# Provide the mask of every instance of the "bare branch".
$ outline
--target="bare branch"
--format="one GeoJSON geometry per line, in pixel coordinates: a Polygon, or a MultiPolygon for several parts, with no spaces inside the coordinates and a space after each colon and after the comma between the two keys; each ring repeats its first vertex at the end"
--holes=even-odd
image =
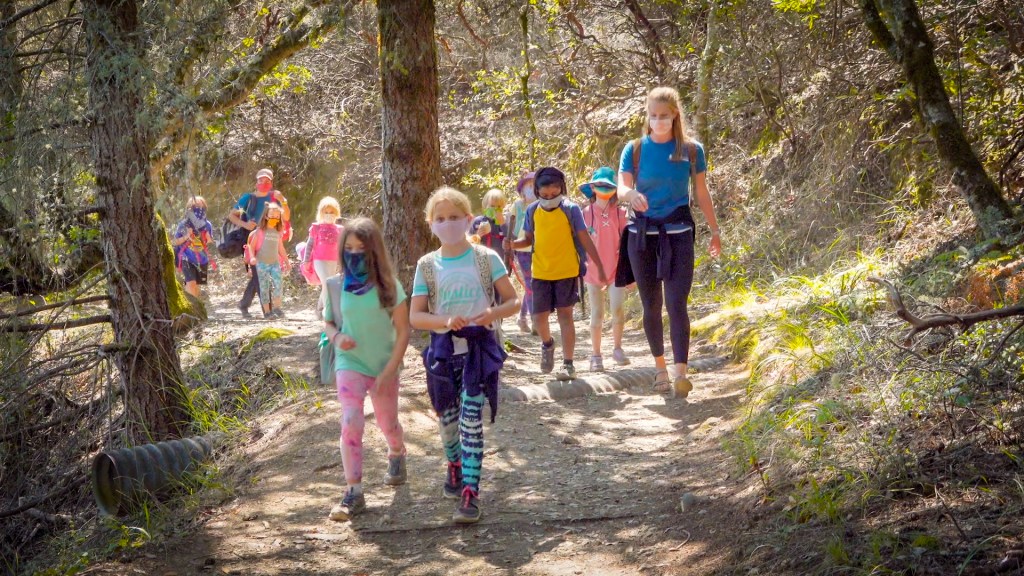
{"type": "Polygon", "coordinates": [[[888,290],[888,299],[890,303],[896,310],[896,315],[911,325],[911,329],[904,338],[905,345],[909,345],[916,334],[932,328],[947,326],[958,326],[965,331],[975,324],[985,321],[1024,315],[1024,305],[1013,306],[967,314],[933,314],[922,317],[918,317],[908,310],[899,292],[893,284],[881,278],[869,275],[868,280],[884,287],[888,290]]]}
{"type": "Polygon", "coordinates": [[[26,8],[13,15],[0,23],[0,31],[4,30],[19,20],[60,1],[61,0],[44,0],[38,4],[26,8]]]}
{"type": "Polygon", "coordinates": [[[105,314],[80,319],[60,321],[55,321],[51,323],[26,324],[24,325],[10,324],[0,325],[0,333],[21,333],[60,330],[81,327],[103,323],[112,323],[112,318],[109,314],[105,314]]]}
{"type": "Polygon", "coordinates": [[[246,62],[231,69],[223,77],[217,87],[199,96],[194,102],[192,110],[172,109],[167,111],[161,142],[157,145],[151,157],[151,168],[154,173],[160,172],[185,145],[198,128],[197,122],[192,121],[195,115],[206,118],[231,108],[243,101],[269,72],[280,63],[309,44],[321,35],[333,29],[341,23],[351,4],[350,0],[343,3],[331,5],[323,11],[321,17],[312,24],[301,23],[305,15],[323,2],[310,2],[295,10],[291,19],[293,24],[270,42],[246,62]]]}
{"type": "Polygon", "coordinates": [[[107,295],[98,295],[89,297],[49,304],[8,314],[0,314],[0,320],[23,316],[31,315],[40,312],[56,308],[67,306],[79,305],[104,301],[109,301],[110,297],[107,295]]]}

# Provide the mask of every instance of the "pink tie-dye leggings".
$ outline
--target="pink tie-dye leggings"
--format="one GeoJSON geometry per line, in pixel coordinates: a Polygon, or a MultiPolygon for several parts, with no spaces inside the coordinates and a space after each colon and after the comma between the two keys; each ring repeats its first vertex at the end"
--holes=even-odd
{"type": "MultiPolygon", "coordinates": [[[[340,447],[346,482],[352,484],[361,483],[363,463],[362,450],[365,421],[364,412],[364,402],[369,390],[376,378],[353,371],[343,370],[335,372],[339,400],[342,406],[340,447]]],[[[398,385],[382,386],[387,389],[369,392],[377,423],[385,437],[389,448],[389,457],[405,454],[403,430],[398,420],[398,385]]]]}

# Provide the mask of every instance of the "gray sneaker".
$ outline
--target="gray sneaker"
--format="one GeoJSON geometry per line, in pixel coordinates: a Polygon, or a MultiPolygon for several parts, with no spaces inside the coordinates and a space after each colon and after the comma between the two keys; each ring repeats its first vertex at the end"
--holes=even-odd
{"type": "Polygon", "coordinates": [[[590,359],[590,372],[599,372],[604,371],[603,360],[601,356],[597,355],[593,355],[590,359]]]}
{"type": "Polygon", "coordinates": [[[546,374],[551,372],[554,367],[554,343],[552,339],[551,345],[549,346],[542,344],[541,349],[541,353],[540,368],[541,372],[546,374]]]}
{"type": "Polygon", "coordinates": [[[407,479],[406,455],[400,455],[398,456],[388,457],[388,467],[385,479],[385,484],[393,486],[401,485],[405,483],[407,479]]]}
{"type": "Polygon", "coordinates": [[[631,363],[630,359],[626,356],[625,352],[620,348],[615,348],[613,351],[612,358],[618,365],[623,366],[628,365],[631,363]]]}
{"type": "Polygon", "coordinates": [[[362,493],[356,494],[352,490],[348,490],[340,503],[332,508],[329,517],[330,520],[340,522],[349,520],[354,516],[365,510],[366,506],[364,495],[362,493]]]}
{"type": "Polygon", "coordinates": [[[462,492],[459,505],[453,515],[453,521],[457,524],[470,524],[478,522],[481,516],[477,492],[473,491],[469,486],[465,486],[462,492]]]}
{"type": "Polygon", "coordinates": [[[523,333],[530,333],[531,327],[529,322],[526,317],[520,317],[517,323],[519,330],[523,333]]]}
{"type": "Polygon", "coordinates": [[[562,366],[555,375],[556,379],[563,381],[569,381],[575,379],[576,375],[574,365],[570,364],[563,364],[562,366]]]}

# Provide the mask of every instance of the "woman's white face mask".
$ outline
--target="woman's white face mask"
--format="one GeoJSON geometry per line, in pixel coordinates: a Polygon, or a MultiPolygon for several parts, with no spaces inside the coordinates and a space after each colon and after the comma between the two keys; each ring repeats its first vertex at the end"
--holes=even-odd
{"type": "Polygon", "coordinates": [[[669,117],[668,118],[662,117],[655,117],[651,116],[649,119],[649,123],[652,133],[659,135],[664,135],[671,134],[672,130],[673,118],[669,117]]]}

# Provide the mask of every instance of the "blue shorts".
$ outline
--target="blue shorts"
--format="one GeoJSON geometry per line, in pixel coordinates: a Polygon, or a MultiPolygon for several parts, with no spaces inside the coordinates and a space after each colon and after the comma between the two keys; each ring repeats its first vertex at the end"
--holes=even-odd
{"type": "Polygon", "coordinates": [[[531,313],[535,315],[549,313],[557,309],[571,307],[580,301],[579,277],[550,281],[533,278],[531,282],[533,295],[531,313]]]}

